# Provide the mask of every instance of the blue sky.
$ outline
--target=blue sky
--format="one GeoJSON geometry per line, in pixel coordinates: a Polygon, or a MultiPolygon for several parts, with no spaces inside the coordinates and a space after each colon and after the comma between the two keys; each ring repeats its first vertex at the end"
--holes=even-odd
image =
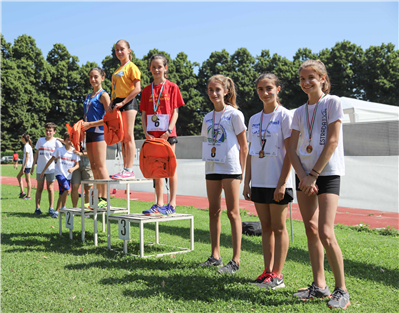
{"type": "Polygon", "coordinates": [[[13,43],[18,36],[26,34],[34,38],[45,58],[55,43],[63,43],[70,53],[78,57],[81,65],[92,60],[100,65],[105,56],[110,55],[112,46],[119,38],[129,41],[136,56],[140,58],[154,48],[168,52],[174,59],[179,52],[186,52],[190,61],[201,63],[214,51],[225,49],[231,54],[241,47],[247,48],[253,56],[259,55],[263,49],[268,49],[271,54],[276,53],[291,60],[298,48],[309,48],[314,52],[333,47],[338,41],[349,40],[365,49],[371,46],[391,42],[398,48],[398,2],[298,2],[272,2],[268,1],[246,2],[136,2],[130,1],[113,3],[109,2],[34,2],[1,1],[1,30],[7,42],[13,43]]]}

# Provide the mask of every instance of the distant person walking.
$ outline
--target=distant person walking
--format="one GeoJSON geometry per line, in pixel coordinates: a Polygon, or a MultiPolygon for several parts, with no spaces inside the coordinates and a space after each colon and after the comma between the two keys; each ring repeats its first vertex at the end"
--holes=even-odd
{"type": "Polygon", "coordinates": [[[13,161],[14,169],[17,169],[18,162],[19,158],[19,156],[17,152],[18,151],[14,151],[13,156],[13,161]]]}

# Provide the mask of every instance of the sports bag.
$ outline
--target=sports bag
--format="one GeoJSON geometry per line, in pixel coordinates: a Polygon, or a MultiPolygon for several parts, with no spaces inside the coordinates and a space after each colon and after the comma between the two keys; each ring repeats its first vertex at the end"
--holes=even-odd
{"type": "Polygon", "coordinates": [[[262,230],[261,223],[259,222],[242,222],[242,233],[246,235],[253,236],[261,236],[262,234],[262,230]]]}
{"type": "Polygon", "coordinates": [[[159,138],[151,138],[153,139],[148,139],[143,142],[140,152],[140,168],[142,173],[145,178],[153,179],[164,178],[169,178],[174,176],[176,169],[177,164],[175,155],[170,144],[166,140],[159,138]]]}
{"type": "Polygon", "coordinates": [[[103,118],[104,126],[104,139],[107,145],[113,145],[123,140],[124,135],[123,124],[122,116],[120,111],[118,110],[114,110],[114,111],[106,113],[103,118]]]}
{"type": "Polygon", "coordinates": [[[73,127],[71,127],[68,123],[66,124],[67,130],[70,136],[71,141],[77,151],[81,151],[81,142],[84,141],[84,135],[85,131],[83,127],[83,120],[79,120],[78,122],[73,125],[73,127]]]}

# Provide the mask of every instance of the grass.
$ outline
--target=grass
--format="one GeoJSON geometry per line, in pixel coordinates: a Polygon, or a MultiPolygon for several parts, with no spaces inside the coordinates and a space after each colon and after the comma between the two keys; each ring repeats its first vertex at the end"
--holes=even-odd
{"type": "MultiPolygon", "coordinates": [[[[58,220],[47,216],[33,216],[34,202],[18,199],[18,186],[2,185],[1,194],[2,243],[1,248],[1,312],[8,312],[279,312],[283,311],[302,312],[330,312],[324,299],[306,302],[294,300],[291,295],[299,288],[304,287],[312,281],[305,234],[302,222],[294,221],[295,242],[291,242],[284,270],[286,288],[269,292],[248,283],[262,272],[263,259],[261,249],[261,238],[243,236],[242,243],[241,268],[234,276],[219,276],[214,269],[201,269],[196,266],[210,255],[210,243],[207,211],[188,207],[178,207],[178,212],[195,215],[195,251],[163,257],[142,259],[106,250],[106,234],[99,232],[99,247],[93,246],[93,224],[91,219],[86,220],[86,243],[81,243],[80,216],[74,219],[73,241],[63,227],[63,237],[58,236],[58,220]]],[[[340,225],[335,231],[344,256],[347,285],[351,296],[351,304],[347,312],[397,312],[399,305],[398,237],[393,234],[386,236],[376,233],[360,232],[356,229],[340,225]]],[[[160,224],[160,242],[189,248],[189,222],[185,220],[160,224]]],[[[227,216],[224,212],[222,218],[221,252],[225,264],[232,256],[230,228],[227,216]]],[[[128,245],[129,252],[138,253],[138,227],[131,225],[131,240],[128,245]]],[[[122,241],[117,238],[118,224],[112,223],[112,247],[122,251],[122,241]]],[[[153,240],[156,231],[153,224],[145,224],[145,242],[153,240]]],[[[139,212],[149,207],[149,203],[132,200],[132,212],[139,212]]],[[[163,246],[145,246],[146,253],[169,252],[170,248],[163,246]]],[[[332,290],[334,286],[333,276],[326,260],[325,265],[327,282],[332,290]]],[[[122,199],[112,199],[113,205],[122,205],[127,201],[122,199]]],[[[246,221],[257,219],[242,212],[242,219],[246,221]]],[[[45,194],[42,198],[44,208],[48,207],[45,194]]],[[[101,218],[98,226],[101,231],[101,218]]]]}

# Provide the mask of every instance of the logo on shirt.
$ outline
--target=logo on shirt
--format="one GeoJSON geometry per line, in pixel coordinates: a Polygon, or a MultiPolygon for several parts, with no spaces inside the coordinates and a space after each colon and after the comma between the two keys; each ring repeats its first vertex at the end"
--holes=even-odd
{"type": "Polygon", "coordinates": [[[216,141],[214,142],[218,143],[223,142],[226,140],[226,133],[225,128],[221,124],[218,128],[218,123],[217,125],[216,123],[214,132],[212,132],[212,125],[208,127],[207,131],[208,135],[208,142],[213,143],[213,139],[212,137],[215,133],[216,141]]]}
{"type": "Polygon", "coordinates": [[[320,134],[320,140],[319,144],[321,145],[325,145],[326,141],[327,129],[328,125],[327,124],[327,108],[323,111],[321,111],[322,115],[322,120],[320,134]]]}

